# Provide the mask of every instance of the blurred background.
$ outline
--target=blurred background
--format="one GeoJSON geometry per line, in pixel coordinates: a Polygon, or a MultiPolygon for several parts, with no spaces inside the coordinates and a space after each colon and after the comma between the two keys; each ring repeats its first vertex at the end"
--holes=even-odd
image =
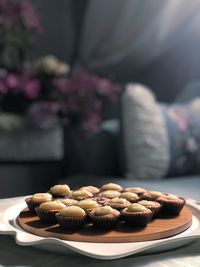
{"type": "MultiPolygon", "coordinates": [[[[79,175],[94,177],[99,176],[116,177],[125,175],[125,163],[121,120],[122,114],[121,99],[125,86],[130,82],[143,83],[151,89],[159,102],[172,103],[182,94],[190,98],[190,92],[194,93],[194,89],[184,90],[200,79],[200,35],[199,31],[200,13],[200,1],[168,0],[164,1],[160,0],[103,0],[99,1],[81,0],[77,1],[69,0],[0,0],[0,176],[1,182],[0,197],[26,195],[34,192],[47,190],[49,186],[74,176],[79,175]]],[[[199,94],[200,91],[198,87],[194,94],[199,94]]]]}

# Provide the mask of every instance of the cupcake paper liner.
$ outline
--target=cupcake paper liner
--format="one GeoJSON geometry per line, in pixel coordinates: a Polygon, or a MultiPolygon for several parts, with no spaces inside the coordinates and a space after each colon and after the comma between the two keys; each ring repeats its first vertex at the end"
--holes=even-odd
{"type": "Polygon", "coordinates": [[[181,211],[185,204],[185,200],[183,199],[182,199],[183,201],[181,202],[169,200],[159,199],[157,200],[161,205],[162,206],[161,213],[163,214],[167,214],[176,215],[180,214],[181,211]]]}
{"type": "Polygon", "coordinates": [[[36,213],[35,208],[39,206],[41,203],[42,202],[36,202],[31,200],[31,198],[26,198],[25,200],[30,212],[34,214],[36,213]]]}
{"type": "Polygon", "coordinates": [[[118,221],[119,221],[121,214],[116,210],[115,214],[111,215],[99,216],[94,215],[94,214],[92,211],[89,215],[89,216],[94,227],[101,229],[109,229],[114,228],[118,221]]]}
{"type": "Polygon", "coordinates": [[[152,214],[152,218],[156,218],[159,217],[160,211],[161,213],[162,205],[158,202],[157,201],[158,205],[155,206],[151,205],[153,206],[148,205],[150,206],[146,205],[145,207],[151,210],[152,214]]]}
{"type": "Polygon", "coordinates": [[[57,223],[57,221],[55,215],[58,211],[49,211],[43,210],[38,207],[37,206],[35,210],[38,216],[42,222],[51,223],[57,223]]]}
{"type": "Polygon", "coordinates": [[[125,222],[130,225],[138,227],[143,227],[147,225],[151,220],[153,215],[152,212],[128,212],[122,211],[122,217],[125,222]]]}
{"type": "Polygon", "coordinates": [[[57,221],[61,227],[62,228],[68,230],[74,229],[78,229],[82,227],[86,222],[86,217],[88,216],[74,217],[68,216],[64,216],[58,215],[58,214],[57,212],[56,217],[57,221]]]}
{"type": "Polygon", "coordinates": [[[51,194],[54,199],[62,198],[65,199],[63,198],[67,198],[70,196],[66,194],[55,194],[51,193],[51,194]]]}

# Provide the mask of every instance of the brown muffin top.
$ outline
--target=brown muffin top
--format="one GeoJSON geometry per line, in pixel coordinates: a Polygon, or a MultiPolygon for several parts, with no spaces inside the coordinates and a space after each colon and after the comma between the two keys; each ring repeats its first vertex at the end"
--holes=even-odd
{"type": "Polygon", "coordinates": [[[148,207],[152,206],[152,207],[156,206],[160,206],[160,203],[159,203],[155,201],[142,200],[137,203],[146,207],[148,207]]]}
{"type": "Polygon", "coordinates": [[[128,192],[122,192],[120,196],[120,198],[123,198],[128,200],[129,201],[135,201],[140,199],[140,198],[136,193],[130,192],[126,191],[128,192]]]}
{"type": "Polygon", "coordinates": [[[69,195],[71,191],[68,185],[66,184],[59,184],[57,185],[53,185],[55,186],[51,187],[49,192],[52,194],[59,195],[69,195]]]}
{"type": "Polygon", "coordinates": [[[34,202],[40,203],[50,201],[52,200],[52,195],[48,193],[37,193],[35,194],[31,197],[31,201],[34,202]]]}
{"type": "Polygon", "coordinates": [[[124,204],[122,205],[126,204],[130,204],[130,202],[124,198],[117,197],[112,199],[108,202],[108,205],[117,204],[124,204]]]}
{"type": "Polygon", "coordinates": [[[85,210],[90,209],[96,208],[100,206],[99,205],[95,200],[91,199],[85,199],[80,201],[77,203],[77,207],[78,206],[83,209],[85,210]]]}
{"type": "Polygon", "coordinates": [[[58,216],[69,217],[82,217],[86,215],[85,211],[83,211],[85,210],[77,206],[68,206],[70,207],[66,207],[58,212],[58,216]]]}
{"type": "Polygon", "coordinates": [[[112,198],[119,197],[120,196],[120,192],[115,190],[104,190],[106,191],[102,191],[102,192],[98,194],[98,196],[108,198],[112,198]]]}
{"type": "Polygon", "coordinates": [[[148,211],[148,209],[142,205],[135,203],[131,204],[128,208],[125,209],[126,212],[132,212],[130,213],[134,212],[132,213],[140,212],[144,212],[148,211]]]}
{"type": "Polygon", "coordinates": [[[82,199],[86,198],[93,197],[93,194],[90,192],[84,189],[78,189],[80,190],[76,190],[71,193],[71,197],[77,199],[82,199]]]}
{"type": "Polygon", "coordinates": [[[66,206],[62,203],[59,201],[52,201],[48,202],[45,202],[41,204],[40,204],[39,208],[40,210],[51,211],[58,211],[64,209],[66,206]]]}
{"type": "Polygon", "coordinates": [[[157,197],[157,201],[162,201],[173,202],[182,203],[186,201],[182,198],[172,194],[164,195],[164,194],[158,198],[157,197]]]}
{"type": "Polygon", "coordinates": [[[125,187],[123,191],[126,192],[130,192],[138,194],[142,194],[142,193],[146,192],[146,189],[139,187],[127,187],[126,189],[125,187]]]}
{"type": "Polygon", "coordinates": [[[99,193],[100,189],[94,186],[89,186],[91,185],[87,186],[84,186],[79,189],[81,189],[91,192],[92,194],[96,194],[99,193]]]}
{"type": "Polygon", "coordinates": [[[61,199],[56,199],[61,202],[67,206],[73,206],[77,204],[78,202],[79,201],[74,199],[68,198],[59,198],[61,199]]]}
{"type": "Polygon", "coordinates": [[[163,193],[158,191],[148,191],[143,193],[143,197],[148,197],[154,199],[155,199],[163,195],[163,193]]]}
{"type": "Polygon", "coordinates": [[[108,190],[121,191],[124,189],[118,184],[114,183],[106,183],[108,184],[104,184],[101,188],[102,191],[108,190]]]}

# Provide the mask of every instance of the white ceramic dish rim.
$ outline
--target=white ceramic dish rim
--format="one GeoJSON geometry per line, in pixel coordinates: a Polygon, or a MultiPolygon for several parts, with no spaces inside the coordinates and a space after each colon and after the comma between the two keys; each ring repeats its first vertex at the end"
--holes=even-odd
{"type": "Polygon", "coordinates": [[[16,218],[21,210],[26,206],[24,199],[26,197],[22,197],[17,204],[12,202],[1,210],[0,227],[0,234],[4,234],[11,235],[15,236],[15,240],[18,245],[25,246],[36,246],[40,248],[46,249],[53,250],[57,252],[67,253],[71,251],[74,251],[87,256],[100,259],[108,260],[120,258],[140,253],[152,253],[175,248],[186,244],[200,237],[200,206],[197,201],[191,199],[187,199],[187,204],[193,208],[193,221],[191,226],[185,231],[175,236],[159,240],[151,241],[140,242],[122,243],[94,243],[82,242],[66,241],[55,238],[46,238],[37,236],[29,233],[23,230],[16,222],[16,218]]]}

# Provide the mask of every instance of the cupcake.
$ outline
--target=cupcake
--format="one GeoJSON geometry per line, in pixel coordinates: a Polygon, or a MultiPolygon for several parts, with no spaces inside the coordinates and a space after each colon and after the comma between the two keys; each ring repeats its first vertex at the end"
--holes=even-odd
{"type": "Polygon", "coordinates": [[[161,209],[161,205],[160,203],[155,201],[142,200],[137,203],[141,205],[142,205],[147,208],[151,210],[152,212],[152,216],[157,217],[161,209]]]}
{"type": "Polygon", "coordinates": [[[85,210],[86,214],[88,214],[91,210],[100,206],[95,200],[91,199],[86,199],[79,201],[77,204],[77,206],[85,210]]]}
{"type": "Polygon", "coordinates": [[[162,208],[162,213],[174,215],[178,215],[181,211],[185,204],[186,203],[184,199],[175,195],[163,195],[158,198],[157,197],[157,201],[161,204],[162,208]]]}
{"type": "Polygon", "coordinates": [[[107,203],[110,199],[105,197],[99,196],[97,196],[91,199],[95,200],[100,206],[103,206],[107,204],[107,203]]]}
{"type": "Polygon", "coordinates": [[[108,183],[106,184],[101,187],[101,191],[110,190],[118,191],[122,191],[123,189],[121,186],[115,183],[108,183]]]}
{"type": "Polygon", "coordinates": [[[64,198],[69,196],[71,192],[71,191],[68,185],[64,184],[57,184],[59,185],[54,185],[54,186],[50,188],[49,193],[51,193],[54,199],[55,198],[64,198]]]}
{"type": "Polygon", "coordinates": [[[86,186],[79,188],[90,192],[94,195],[98,194],[100,190],[99,188],[92,186],[86,186]]]}
{"type": "Polygon", "coordinates": [[[110,229],[114,227],[119,220],[120,216],[120,212],[117,210],[109,206],[102,206],[104,207],[99,207],[92,210],[89,214],[90,219],[92,222],[94,227],[102,229],[110,229]]]}
{"type": "Polygon", "coordinates": [[[74,199],[68,198],[63,198],[59,199],[55,199],[61,202],[67,206],[75,206],[78,202],[79,201],[74,199]]]}
{"type": "Polygon", "coordinates": [[[100,192],[98,195],[98,197],[108,198],[109,199],[113,198],[118,197],[120,196],[120,192],[115,190],[107,190],[100,192]]]}
{"type": "Polygon", "coordinates": [[[148,200],[152,201],[151,200],[153,201],[157,199],[159,197],[163,195],[163,193],[158,191],[146,191],[148,192],[144,192],[141,196],[142,199],[148,200]]]}
{"type": "Polygon", "coordinates": [[[90,192],[84,189],[78,189],[80,190],[76,190],[71,193],[71,198],[78,200],[82,200],[84,199],[93,197],[93,194],[90,192]]]}
{"type": "Polygon", "coordinates": [[[56,223],[57,221],[55,215],[59,211],[67,207],[62,203],[60,201],[56,201],[56,200],[54,201],[41,203],[39,207],[36,207],[36,212],[42,222],[49,223],[56,223]]]}
{"type": "Polygon", "coordinates": [[[29,209],[32,213],[35,213],[35,208],[39,206],[41,203],[49,201],[52,201],[52,195],[48,193],[37,193],[33,195],[32,196],[25,199],[27,205],[29,209]]]}
{"type": "Polygon", "coordinates": [[[126,223],[132,226],[141,227],[143,227],[147,225],[150,221],[152,217],[152,213],[150,209],[147,208],[142,205],[136,203],[132,203],[128,208],[123,209],[121,213],[122,215],[122,217],[126,223]]]}
{"type": "Polygon", "coordinates": [[[132,203],[138,202],[140,199],[140,198],[137,194],[130,192],[122,192],[120,196],[120,198],[123,198],[131,202],[132,203]]]}
{"type": "Polygon", "coordinates": [[[126,187],[128,188],[124,188],[123,192],[131,192],[136,194],[140,196],[142,194],[147,191],[146,190],[146,189],[139,187],[126,187]]]}
{"type": "Polygon", "coordinates": [[[61,228],[69,230],[72,229],[78,229],[82,227],[85,224],[86,220],[86,212],[81,208],[77,206],[69,206],[58,212],[56,215],[57,222],[58,222],[61,228]]]}
{"type": "Polygon", "coordinates": [[[123,198],[122,198],[117,197],[112,199],[106,204],[108,205],[115,209],[119,210],[119,211],[125,208],[126,208],[132,204],[127,200],[123,198]]]}

